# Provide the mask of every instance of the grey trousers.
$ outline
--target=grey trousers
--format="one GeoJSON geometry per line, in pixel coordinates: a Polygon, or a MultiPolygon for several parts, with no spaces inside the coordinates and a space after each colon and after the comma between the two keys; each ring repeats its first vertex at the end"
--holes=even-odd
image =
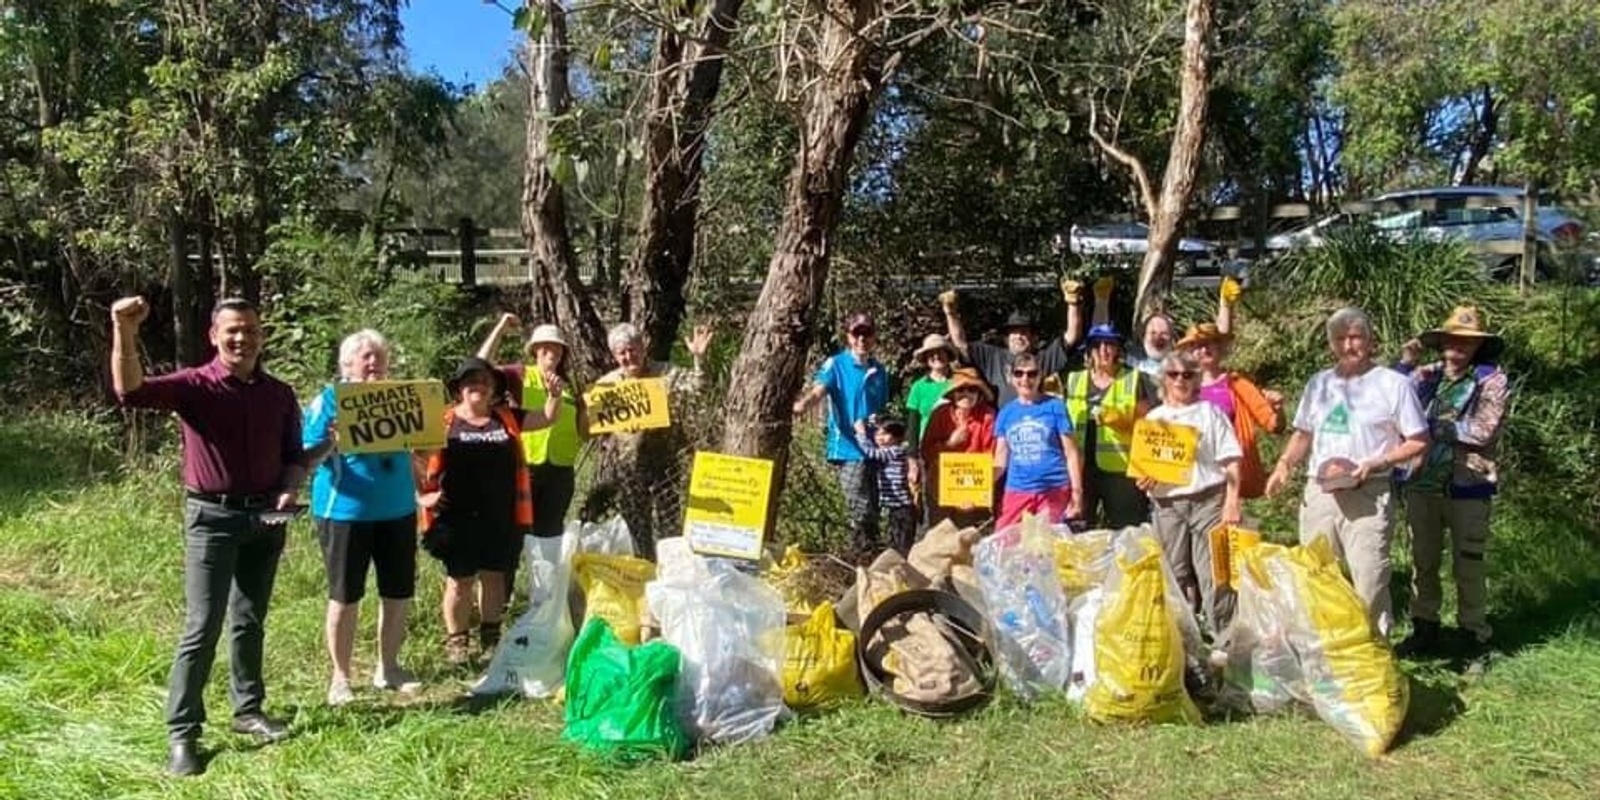
{"type": "Polygon", "coordinates": [[[229,619],[230,693],[234,716],[261,713],[266,695],[262,676],[264,623],[284,542],[286,526],[261,526],[254,512],[235,510],[189,497],[184,508],[186,614],[170,677],[166,717],[170,741],[192,741],[198,738],[206,718],[203,695],[212,667],[225,616],[229,619]]]}
{"type": "Polygon", "coordinates": [[[1213,636],[1219,635],[1225,631],[1234,611],[1235,597],[1231,589],[1217,587],[1214,579],[1210,532],[1221,525],[1225,488],[1218,486],[1189,496],[1153,499],[1153,520],[1165,559],[1180,587],[1186,591],[1194,590],[1199,598],[1201,611],[1213,636]]]}
{"type": "Polygon", "coordinates": [[[880,544],[879,527],[879,501],[877,489],[876,466],[872,461],[833,461],[846,506],[847,517],[851,532],[851,546],[858,554],[876,551],[880,544]]]}

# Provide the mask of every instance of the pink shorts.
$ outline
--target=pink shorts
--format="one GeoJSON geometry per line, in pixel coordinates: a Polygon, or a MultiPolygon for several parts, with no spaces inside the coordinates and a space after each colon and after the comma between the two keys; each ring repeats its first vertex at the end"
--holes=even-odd
{"type": "Polygon", "coordinates": [[[1023,492],[1007,490],[1003,493],[999,518],[996,523],[996,531],[1020,523],[1025,512],[1042,515],[1047,523],[1054,524],[1062,522],[1073,495],[1070,485],[1041,492],[1023,492]]]}

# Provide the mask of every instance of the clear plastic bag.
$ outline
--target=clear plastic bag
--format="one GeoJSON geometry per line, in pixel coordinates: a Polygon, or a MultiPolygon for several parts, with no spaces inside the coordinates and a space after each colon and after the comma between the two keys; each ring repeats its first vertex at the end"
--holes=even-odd
{"type": "Polygon", "coordinates": [[[574,532],[578,539],[577,552],[621,556],[636,556],[636,551],[628,526],[622,517],[614,516],[606,520],[596,523],[575,520],[567,523],[565,532],[574,532]]]}
{"type": "Polygon", "coordinates": [[[1297,655],[1292,648],[1282,615],[1275,611],[1270,584],[1263,569],[1244,567],[1249,560],[1285,549],[1278,545],[1256,544],[1234,550],[1232,574],[1237,598],[1235,613],[1226,635],[1226,659],[1219,702],[1226,707],[1261,714],[1272,714],[1294,709],[1300,704],[1310,706],[1310,698],[1305,691],[1305,678],[1297,655]]]}
{"type": "Polygon", "coordinates": [[[998,532],[978,542],[974,555],[979,587],[982,594],[1002,678],[1015,693],[1027,700],[1066,689],[1072,674],[1072,646],[1069,625],[1069,604],[1056,570],[1053,534],[1031,517],[1023,523],[998,532]]]}
{"type": "Polygon", "coordinates": [[[529,602],[527,610],[514,622],[496,650],[484,674],[472,689],[473,694],[488,695],[518,692],[527,697],[540,698],[553,696],[563,684],[567,657],[575,636],[569,601],[573,557],[578,543],[577,531],[570,526],[561,538],[541,539],[529,536],[525,540],[525,554],[527,558],[529,602]]]}
{"type": "Polygon", "coordinates": [[[679,677],[678,710],[686,728],[697,741],[720,744],[744,742],[767,736],[788,712],[783,699],[782,671],[784,660],[786,612],[782,598],[771,586],[728,565],[707,560],[689,573],[701,576],[689,582],[651,581],[645,590],[648,607],[659,627],[662,639],[679,649],[684,660],[679,677]]]}

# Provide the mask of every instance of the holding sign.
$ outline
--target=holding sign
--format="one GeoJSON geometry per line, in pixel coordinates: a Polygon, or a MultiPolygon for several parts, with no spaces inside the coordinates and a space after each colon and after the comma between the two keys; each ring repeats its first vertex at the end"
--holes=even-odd
{"type": "Polygon", "coordinates": [[[1190,426],[1169,422],[1140,419],[1135,423],[1127,473],[1128,477],[1137,479],[1147,477],[1160,483],[1183,487],[1190,483],[1196,458],[1199,430],[1190,426]]]}
{"type": "Polygon", "coordinates": [[[671,423],[668,405],[668,394],[665,381],[659,378],[647,378],[597,385],[585,395],[590,433],[600,434],[662,428],[669,427],[671,423]]]}
{"type": "Polygon", "coordinates": [[[382,381],[335,384],[336,417],[340,451],[350,454],[442,448],[447,440],[442,418],[446,403],[443,385],[436,380],[415,381],[382,381]]]}
{"type": "Polygon", "coordinates": [[[942,507],[957,508],[991,508],[993,500],[994,461],[991,453],[939,453],[939,467],[937,504],[942,507]]]}
{"type": "Polygon", "coordinates": [[[692,466],[685,517],[685,534],[692,550],[700,554],[726,556],[755,560],[760,558],[765,534],[773,464],[770,460],[740,457],[707,452],[696,452],[692,466]]]}

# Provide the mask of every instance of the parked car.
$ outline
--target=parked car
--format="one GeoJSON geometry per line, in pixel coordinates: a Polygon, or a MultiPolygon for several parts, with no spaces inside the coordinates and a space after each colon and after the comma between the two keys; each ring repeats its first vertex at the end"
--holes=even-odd
{"type": "MultiPolygon", "coordinates": [[[[1321,245],[1332,232],[1364,221],[1385,234],[1398,238],[1421,237],[1433,240],[1460,240],[1476,250],[1490,277],[1506,280],[1516,275],[1520,258],[1518,254],[1523,236],[1523,190],[1515,187],[1440,187],[1390,192],[1371,200],[1377,210],[1367,216],[1340,211],[1301,228],[1266,239],[1268,253],[1321,245]],[[1401,210],[1383,210],[1384,205],[1399,206],[1401,210]]],[[[1551,247],[1575,245],[1581,241],[1585,232],[1584,224],[1569,212],[1555,205],[1538,205],[1536,227],[1542,262],[1551,247]]]]}
{"type": "MultiPolygon", "coordinates": [[[[1072,252],[1084,256],[1115,255],[1143,255],[1148,249],[1149,228],[1147,224],[1135,222],[1119,222],[1087,226],[1073,225],[1069,233],[1069,245],[1072,252]]],[[[1207,259],[1219,249],[1218,244],[1206,240],[1184,237],[1179,240],[1177,249],[1180,257],[1192,259],[1207,259]]]]}

